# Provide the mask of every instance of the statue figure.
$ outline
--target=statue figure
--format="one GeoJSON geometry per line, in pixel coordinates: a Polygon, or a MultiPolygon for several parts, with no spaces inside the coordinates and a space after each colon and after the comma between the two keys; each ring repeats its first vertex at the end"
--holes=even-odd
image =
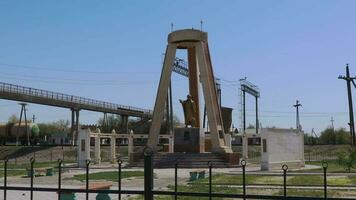
{"type": "Polygon", "coordinates": [[[185,123],[185,124],[187,128],[189,124],[192,128],[194,126],[195,122],[195,117],[196,109],[194,101],[193,102],[192,97],[191,95],[187,95],[187,99],[185,100],[179,100],[182,105],[184,113],[185,123]]]}

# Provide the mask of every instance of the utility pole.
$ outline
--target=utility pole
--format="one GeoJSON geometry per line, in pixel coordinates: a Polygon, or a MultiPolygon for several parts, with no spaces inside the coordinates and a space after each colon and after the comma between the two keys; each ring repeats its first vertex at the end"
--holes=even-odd
{"type": "Polygon", "coordinates": [[[351,81],[355,88],[356,86],[354,79],[356,79],[356,77],[350,77],[349,67],[347,63],[346,65],[346,76],[339,76],[338,79],[342,79],[346,81],[347,85],[348,100],[349,108],[349,124],[348,122],[350,129],[350,135],[352,139],[352,145],[355,145],[356,141],[355,136],[354,122],[353,107],[352,96],[351,85],[351,81]]]}
{"type": "Polygon", "coordinates": [[[299,100],[296,100],[296,104],[292,106],[296,108],[296,128],[298,131],[301,130],[299,115],[299,107],[302,106],[299,102],[299,100]]]}
{"type": "Polygon", "coordinates": [[[334,120],[332,116],[330,122],[331,120],[331,127],[334,132],[334,120]]]}
{"type": "Polygon", "coordinates": [[[33,113],[32,119],[32,123],[35,123],[35,119],[36,119],[35,115],[33,113]]]}

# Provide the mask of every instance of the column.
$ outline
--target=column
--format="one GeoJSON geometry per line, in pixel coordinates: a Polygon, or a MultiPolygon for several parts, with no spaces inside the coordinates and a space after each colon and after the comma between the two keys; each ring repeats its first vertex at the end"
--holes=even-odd
{"type": "Polygon", "coordinates": [[[131,130],[129,135],[128,138],[128,154],[129,162],[133,162],[134,160],[133,154],[134,152],[134,137],[133,133],[134,134],[132,130],[131,130]]]}
{"type": "Polygon", "coordinates": [[[174,153],[174,138],[173,134],[170,134],[169,141],[169,153],[174,153]]]}
{"type": "Polygon", "coordinates": [[[76,117],[75,121],[76,119],[75,126],[75,143],[77,143],[79,130],[79,109],[77,110],[75,110],[76,117]]]}
{"type": "Polygon", "coordinates": [[[97,135],[95,138],[95,156],[94,160],[96,164],[101,164],[101,148],[100,135],[97,135]]]}
{"type": "Polygon", "coordinates": [[[71,143],[73,147],[76,143],[75,142],[75,114],[73,109],[71,109],[71,143]]]}
{"type": "Polygon", "coordinates": [[[111,145],[110,152],[110,159],[111,163],[116,163],[116,139],[115,135],[112,135],[110,141],[110,147],[111,145]]]}
{"type": "Polygon", "coordinates": [[[80,167],[86,167],[86,160],[90,160],[90,133],[91,135],[90,129],[85,129],[87,130],[81,130],[78,134],[78,147],[77,145],[78,165],[80,167]]]}
{"type": "Polygon", "coordinates": [[[245,132],[242,137],[242,144],[243,158],[246,159],[248,158],[248,138],[245,132]]]}

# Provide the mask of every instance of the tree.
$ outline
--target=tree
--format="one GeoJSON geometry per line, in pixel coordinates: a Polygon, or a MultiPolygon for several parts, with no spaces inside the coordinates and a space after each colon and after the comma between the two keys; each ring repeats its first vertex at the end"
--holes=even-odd
{"type": "Polygon", "coordinates": [[[113,129],[118,131],[119,129],[120,131],[120,127],[122,124],[122,118],[118,115],[109,115],[108,114],[107,119],[105,123],[104,118],[100,118],[97,123],[101,126],[101,132],[110,133],[113,129]]]}
{"type": "Polygon", "coordinates": [[[349,144],[350,142],[350,137],[349,133],[344,130],[346,129],[340,128],[342,129],[335,130],[331,128],[328,128],[321,132],[321,134],[319,138],[322,145],[323,144],[349,144]]]}
{"type": "Polygon", "coordinates": [[[14,114],[12,114],[8,119],[8,123],[13,123],[11,124],[18,123],[19,122],[19,118],[14,114]]]}
{"type": "Polygon", "coordinates": [[[69,124],[70,124],[68,120],[59,120],[54,122],[48,123],[39,123],[37,124],[40,131],[39,136],[40,134],[40,137],[48,136],[55,133],[61,133],[68,134],[70,133],[70,129],[69,124]]]}
{"type": "Polygon", "coordinates": [[[350,144],[350,140],[351,140],[349,132],[348,132],[343,128],[341,129],[339,129],[336,133],[336,144],[350,144]]]}
{"type": "Polygon", "coordinates": [[[351,172],[351,169],[355,167],[356,163],[356,149],[350,147],[347,152],[340,154],[338,158],[339,160],[339,164],[343,166],[344,167],[346,171],[351,172]]]}

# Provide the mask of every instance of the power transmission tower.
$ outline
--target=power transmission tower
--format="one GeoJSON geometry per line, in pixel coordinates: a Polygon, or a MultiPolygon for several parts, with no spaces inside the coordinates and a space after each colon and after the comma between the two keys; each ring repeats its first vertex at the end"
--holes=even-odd
{"type": "Polygon", "coordinates": [[[296,108],[296,128],[297,130],[301,130],[301,128],[299,116],[299,107],[302,106],[299,102],[300,101],[296,100],[296,104],[292,106],[296,108]]]}
{"type": "Polygon", "coordinates": [[[26,110],[27,110],[26,108],[27,104],[25,103],[19,103],[20,106],[21,104],[21,110],[19,122],[17,130],[16,143],[17,146],[18,144],[19,136],[20,132],[22,119],[22,115],[24,114],[25,124],[25,130],[27,137],[27,145],[30,146],[30,137],[28,129],[27,120],[26,110]]]}
{"type": "Polygon", "coordinates": [[[356,87],[356,85],[354,81],[355,78],[356,80],[356,77],[350,77],[349,67],[347,63],[346,66],[346,76],[339,75],[338,79],[342,79],[346,81],[347,85],[348,100],[349,108],[349,118],[350,122],[348,123],[350,128],[350,133],[352,140],[352,145],[355,145],[356,143],[355,132],[354,123],[353,106],[352,98],[351,83],[356,87]]]}

